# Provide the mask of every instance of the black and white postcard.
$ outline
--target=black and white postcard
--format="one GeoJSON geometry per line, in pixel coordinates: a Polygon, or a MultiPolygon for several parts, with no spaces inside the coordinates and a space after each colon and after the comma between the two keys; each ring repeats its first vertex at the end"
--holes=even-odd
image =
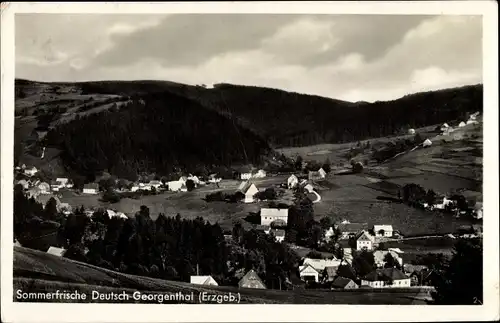
{"type": "Polygon", "coordinates": [[[2,322],[143,322],[414,321],[499,320],[498,183],[498,30],[496,1],[435,2],[342,2],[40,3],[2,3],[1,189],[2,322]]]}

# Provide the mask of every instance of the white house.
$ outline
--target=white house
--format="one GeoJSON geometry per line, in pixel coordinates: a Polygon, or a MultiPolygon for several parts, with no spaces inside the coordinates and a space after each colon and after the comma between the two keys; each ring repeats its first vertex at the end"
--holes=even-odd
{"type": "Polygon", "coordinates": [[[56,178],[56,183],[59,184],[60,189],[61,188],[66,187],[66,186],[69,182],[69,179],[67,178],[56,178]]]}
{"type": "Polygon", "coordinates": [[[312,193],[314,191],[314,187],[310,184],[308,184],[304,186],[304,190],[308,192],[308,193],[312,193]]]}
{"type": "Polygon", "coordinates": [[[475,120],[469,119],[466,124],[468,125],[471,124],[475,124],[479,123],[475,120]]]}
{"type": "Polygon", "coordinates": [[[374,225],[373,230],[375,234],[376,237],[392,237],[393,235],[393,229],[392,225],[374,225]]]}
{"type": "Polygon", "coordinates": [[[432,141],[427,138],[423,143],[423,145],[422,143],[423,147],[428,147],[432,145],[432,141]]]}
{"type": "Polygon", "coordinates": [[[433,208],[442,210],[446,208],[449,204],[453,203],[453,200],[449,199],[445,196],[442,201],[442,202],[435,204],[434,204],[433,208]]]}
{"type": "Polygon", "coordinates": [[[442,131],[446,131],[449,127],[450,126],[446,123],[445,123],[441,126],[440,130],[442,131]]]}
{"type": "Polygon", "coordinates": [[[130,189],[131,192],[135,192],[139,190],[139,186],[137,184],[133,184],[130,189]]]}
{"type": "Polygon", "coordinates": [[[412,128],[408,130],[408,134],[413,135],[416,133],[415,129],[412,128]]]}
{"type": "Polygon", "coordinates": [[[38,172],[37,168],[33,166],[32,168],[28,168],[24,169],[24,174],[26,174],[28,176],[33,176],[38,172]]]}
{"type": "Polygon", "coordinates": [[[458,127],[462,127],[466,126],[466,123],[462,121],[462,122],[459,123],[458,127]]]}
{"type": "Polygon", "coordinates": [[[153,188],[158,189],[160,188],[162,184],[161,181],[157,180],[153,180],[151,181],[150,181],[148,185],[151,187],[155,187],[153,188]]]}
{"type": "Polygon", "coordinates": [[[296,187],[297,186],[299,182],[297,176],[293,174],[287,179],[287,185],[288,189],[292,189],[296,187]]]}
{"type": "Polygon", "coordinates": [[[187,178],[188,180],[192,180],[195,185],[198,186],[200,183],[200,179],[195,175],[190,174],[187,178]]]}
{"type": "Polygon", "coordinates": [[[244,203],[253,203],[255,200],[254,196],[259,192],[258,188],[254,184],[247,181],[241,183],[238,188],[238,191],[242,192],[245,196],[244,201],[244,203]]]}
{"type": "Polygon", "coordinates": [[[182,183],[184,185],[185,185],[188,178],[185,176],[181,176],[178,181],[182,183]]]}
{"type": "Polygon", "coordinates": [[[330,241],[330,239],[334,236],[335,232],[334,228],[332,227],[328,228],[330,229],[325,230],[324,234],[324,238],[326,242],[330,241]]]}
{"type": "Polygon", "coordinates": [[[322,259],[304,258],[303,263],[303,265],[308,265],[312,266],[315,270],[321,273],[325,270],[326,267],[336,267],[340,266],[342,260],[334,258],[330,259],[322,259]]]}
{"type": "Polygon", "coordinates": [[[395,268],[386,268],[382,269],[377,269],[373,271],[364,277],[361,281],[361,286],[369,286],[373,288],[404,288],[410,287],[411,278],[406,276],[402,271],[395,268]]]}
{"type": "Polygon", "coordinates": [[[246,173],[241,173],[240,176],[241,180],[247,180],[251,179],[252,175],[252,173],[250,172],[244,172],[246,173]]]}
{"type": "Polygon", "coordinates": [[[277,221],[282,221],[286,224],[287,224],[288,218],[288,209],[284,208],[283,209],[273,208],[261,208],[260,212],[261,224],[262,225],[271,225],[272,222],[277,221]]]}
{"type": "Polygon", "coordinates": [[[83,189],[83,193],[86,194],[97,194],[98,192],[98,184],[94,183],[88,183],[90,184],[85,184],[83,189]]]}
{"type": "Polygon", "coordinates": [[[356,249],[359,250],[365,250],[363,249],[369,250],[373,250],[373,246],[375,241],[374,237],[370,235],[367,231],[362,231],[358,236],[356,239],[356,249]]]}
{"type": "Polygon", "coordinates": [[[212,276],[190,276],[190,284],[203,285],[218,286],[218,284],[212,276]]]}
{"type": "Polygon", "coordinates": [[[64,255],[66,251],[65,249],[56,247],[50,246],[48,250],[47,251],[48,254],[50,254],[61,257],[64,256],[64,255]]]}
{"type": "Polygon", "coordinates": [[[310,281],[319,282],[319,277],[320,273],[310,265],[306,264],[302,266],[299,266],[299,275],[301,280],[306,281],[310,281]]]}
{"type": "Polygon", "coordinates": [[[321,167],[318,171],[318,174],[323,178],[325,178],[327,174],[325,170],[322,168],[321,167]]]}
{"type": "Polygon", "coordinates": [[[207,180],[211,183],[218,183],[223,179],[219,177],[218,178],[217,174],[210,174],[209,176],[209,180],[207,180]]]}
{"type": "Polygon", "coordinates": [[[259,171],[252,176],[255,178],[262,178],[266,177],[266,173],[263,169],[259,169],[261,170],[257,170],[259,171]]]}
{"type": "Polygon", "coordinates": [[[184,184],[182,181],[178,180],[176,181],[171,181],[167,182],[168,190],[171,191],[176,192],[181,191],[182,188],[184,184]]]}
{"type": "Polygon", "coordinates": [[[50,194],[50,185],[48,183],[44,182],[41,183],[36,186],[39,188],[41,194],[50,194]]]}

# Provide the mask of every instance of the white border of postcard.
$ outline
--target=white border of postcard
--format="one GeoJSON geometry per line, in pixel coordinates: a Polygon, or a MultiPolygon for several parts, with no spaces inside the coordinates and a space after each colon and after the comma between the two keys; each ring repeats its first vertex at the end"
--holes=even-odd
{"type": "Polygon", "coordinates": [[[8,3],[2,2],[1,7],[1,211],[1,306],[2,321],[11,322],[183,322],[265,322],[396,321],[474,321],[499,319],[499,219],[493,215],[499,214],[498,199],[498,72],[498,6],[496,1],[455,1],[389,2],[268,2],[140,3],[8,3]],[[30,304],[13,302],[12,266],[13,260],[12,225],[13,192],[12,187],[14,115],[14,17],[15,13],[218,13],[292,13],[377,14],[418,14],[483,15],[484,141],[484,207],[486,215],[484,222],[484,305],[466,306],[370,305],[195,305],[187,305],[99,304],[30,304]]]}

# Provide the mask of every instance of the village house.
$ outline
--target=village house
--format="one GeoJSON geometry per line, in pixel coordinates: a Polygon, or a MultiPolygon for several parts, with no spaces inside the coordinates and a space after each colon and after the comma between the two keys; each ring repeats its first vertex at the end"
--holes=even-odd
{"type": "Polygon", "coordinates": [[[161,181],[157,180],[152,180],[147,184],[151,187],[154,187],[157,191],[160,188],[162,184],[161,181]]]}
{"type": "Polygon", "coordinates": [[[356,238],[356,249],[359,250],[373,250],[375,241],[375,238],[366,231],[361,231],[356,238]]]}
{"type": "Polygon", "coordinates": [[[311,180],[320,180],[325,178],[327,173],[326,172],[323,168],[321,168],[317,171],[309,171],[308,175],[308,179],[311,180]]]}
{"type": "Polygon", "coordinates": [[[392,225],[374,225],[373,230],[374,233],[376,237],[392,237],[393,235],[393,229],[392,225]]]}
{"type": "Polygon", "coordinates": [[[308,184],[304,186],[304,190],[309,193],[312,193],[314,191],[314,187],[310,184],[308,184]]]}
{"type": "Polygon", "coordinates": [[[357,289],[358,287],[358,285],[351,279],[343,277],[336,277],[333,281],[331,287],[332,290],[337,289],[357,289]]]}
{"type": "Polygon", "coordinates": [[[47,249],[47,253],[53,255],[61,257],[63,257],[66,252],[67,251],[63,248],[61,248],[50,246],[48,250],[47,249]]]}
{"type": "Polygon", "coordinates": [[[56,182],[60,185],[60,188],[66,187],[69,183],[69,179],[67,178],[56,178],[56,182]]]}
{"type": "Polygon", "coordinates": [[[218,177],[217,174],[210,174],[209,177],[208,182],[211,183],[215,184],[221,182],[222,178],[218,177]]]}
{"type": "Polygon", "coordinates": [[[45,182],[41,182],[41,183],[37,185],[38,189],[39,189],[41,194],[50,194],[51,191],[50,186],[49,184],[45,182]]]}
{"type": "Polygon", "coordinates": [[[83,188],[83,193],[86,194],[97,194],[99,190],[98,184],[96,183],[87,183],[89,184],[85,184],[83,188]]]}
{"type": "Polygon", "coordinates": [[[16,239],[14,243],[14,246],[17,247],[22,247],[22,244],[16,239]]]}
{"type": "Polygon", "coordinates": [[[473,209],[473,217],[476,219],[482,219],[483,217],[483,203],[481,202],[476,202],[473,209]]]}
{"type": "Polygon", "coordinates": [[[262,289],[266,289],[265,285],[257,274],[253,269],[251,269],[242,277],[238,284],[239,288],[243,288],[262,289]]]}
{"type": "Polygon", "coordinates": [[[466,123],[462,121],[462,122],[459,123],[458,127],[462,127],[466,126],[466,123]]]}
{"type": "Polygon", "coordinates": [[[441,126],[440,130],[442,131],[446,131],[449,127],[450,126],[446,123],[445,123],[441,126]]]}
{"type": "Polygon", "coordinates": [[[292,189],[296,187],[298,184],[299,183],[298,178],[296,175],[292,174],[287,180],[287,185],[288,189],[292,189]]]}
{"type": "Polygon", "coordinates": [[[340,230],[341,234],[341,235],[340,239],[344,239],[342,240],[348,239],[353,236],[357,235],[359,232],[367,229],[367,224],[365,223],[350,223],[349,221],[345,220],[344,221],[335,227],[340,230]]]}
{"type": "Polygon", "coordinates": [[[261,225],[282,224],[286,225],[288,222],[288,209],[284,208],[281,209],[277,208],[261,208],[260,212],[261,224],[261,225]]]}
{"type": "Polygon", "coordinates": [[[338,266],[326,266],[322,274],[322,279],[323,283],[328,283],[333,282],[335,278],[337,275],[338,266]]]}
{"type": "Polygon", "coordinates": [[[415,129],[411,128],[408,130],[408,134],[413,135],[416,133],[415,129]]]}
{"type": "Polygon", "coordinates": [[[153,188],[152,187],[149,183],[145,183],[141,182],[137,185],[139,185],[139,190],[140,190],[147,191],[145,190],[149,191],[153,188]]]}
{"type": "Polygon", "coordinates": [[[201,183],[200,179],[195,175],[189,174],[189,177],[188,175],[187,180],[192,180],[196,187],[197,186],[201,184],[201,183]]]}
{"type": "Polygon", "coordinates": [[[424,147],[428,147],[432,145],[432,141],[429,139],[425,139],[425,140],[422,145],[424,147]]]}
{"type": "Polygon", "coordinates": [[[442,202],[437,203],[433,205],[433,208],[436,209],[443,210],[449,205],[453,203],[453,200],[449,199],[445,196],[443,197],[442,198],[442,202]]]}
{"type": "Polygon", "coordinates": [[[213,277],[208,275],[209,276],[204,275],[206,276],[190,276],[190,283],[192,284],[201,285],[218,286],[218,284],[213,277]]]}
{"type": "Polygon", "coordinates": [[[245,195],[244,202],[245,203],[253,203],[255,200],[254,196],[259,192],[258,188],[252,183],[248,181],[245,181],[240,184],[237,190],[245,195]]]}
{"type": "Polygon", "coordinates": [[[389,250],[377,250],[373,252],[375,264],[378,268],[383,268],[386,262],[385,259],[388,254],[392,256],[395,261],[397,261],[400,266],[403,266],[403,260],[399,255],[397,252],[389,250]]]}
{"type": "Polygon", "coordinates": [[[319,282],[319,279],[320,273],[310,265],[308,264],[304,264],[306,265],[299,266],[299,276],[302,281],[309,282],[319,282]]]}
{"type": "Polygon", "coordinates": [[[59,183],[54,180],[53,179],[50,183],[50,187],[52,191],[59,191],[60,185],[59,183]]]}
{"type": "Polygon", "coordinates": [[[62,214],[68,215],[72,213],[72,208],[70,204],[68,203],[60,203],[60,205],[58,207],[58,211],[64,213],[62,214]]]}
{"type": "Polygon", "coordinates": [[[258,173],[256,173],[251,177],[256,178],[265,178],[266,176],[266,171],[265,171],[262,169],[261,169],[256,172],[258,173]]]}
{"type": "Polygon", "coordinates": [[[173,192],[177,192],[181,191],[184,184],[182,181],[176,180],[178,181],[171,181],[167,182],[168,190],[173,192]]]}
{"type": "Polygon", "coordinates": [[[32,176],[33,176],[38,172],[37,168],[33,166],[34,167],[24,169],[24,174],[31,177],[32,176]]]}
{"type": "Polygon", "coordinates": [[[139,185],[137,184],[132,184],[132,187],[131,185],[130,190],[131,192],[135,192],[139,190],[139,185]]]}
{"type": "Polygon", "coordinates": [[[240,179],[243,180],[248,180],[252,178],[252,173],[250,172],[245,172],[240,174],[240,179]]]}
{"type": "Polygon", "coordinates": [[[394,268],[385,268],[383,269],[377,269],[373,271],[364,277],[361,281],[361,286],[368,286],[374,288],[401,288],[410,287],[411,283],[411,279],[404,274],[401,270],[394,268]]]}
{"type": "Polygon", "coordinates": [[[181,176],[178,181],[182,183],[182,185],[185,185],[187,181],[188,177],[187,179],[187,176],[181,176]]]}

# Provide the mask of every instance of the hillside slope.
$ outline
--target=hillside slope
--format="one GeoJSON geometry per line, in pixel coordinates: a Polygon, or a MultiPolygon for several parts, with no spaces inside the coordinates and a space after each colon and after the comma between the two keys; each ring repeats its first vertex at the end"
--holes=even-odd
{"type": "Polygon", "coordinates": [[[66,290],[76,290],[80,292],[89,294],[94,290],[102,292],[112,292],[120,293],[124,291],[131,294],[135,291],[148,292],[175,293],[179,292],[195,294],[195,302],[198,303],[198,293],[203,291],[217,294],[240,293],[241,303],[268,304],[278,303],[285,304],[398,304],[402,305],[421,304],[427,304],[423,298],[428,297],[426,292],[419,289],[405,290],[386,290],[372,291],[363,289],[350,291],[295,290],[291,291],[240,289],[233,287],[211,287],[124,274],[90,265],[51,255],[42,252],[20,247],[14,247],[14,290],[21,289],[26,292],[66,290]]]}
{"type": "Polygon", "coordinates": [[[48,132],[46,139],[46,146],[62,149],[61,157],[69,167],[83,174],[88,171],[89,175],[98,171],[107,170],[116,175],[125,178],[133,178],[136,172],[168,174],[179,170],[198,169],[213,165],[229,166],[233,164],[259,163],[261,156],[270,152],[266,141],[241,126],[234,124],[231,120],[212,111],[201,107],[194,101],[169,93],[157,93],[143,96],[140,101],[135,101],[112,112],[105,111],[97,113],[63,124],[48,132]]]}

